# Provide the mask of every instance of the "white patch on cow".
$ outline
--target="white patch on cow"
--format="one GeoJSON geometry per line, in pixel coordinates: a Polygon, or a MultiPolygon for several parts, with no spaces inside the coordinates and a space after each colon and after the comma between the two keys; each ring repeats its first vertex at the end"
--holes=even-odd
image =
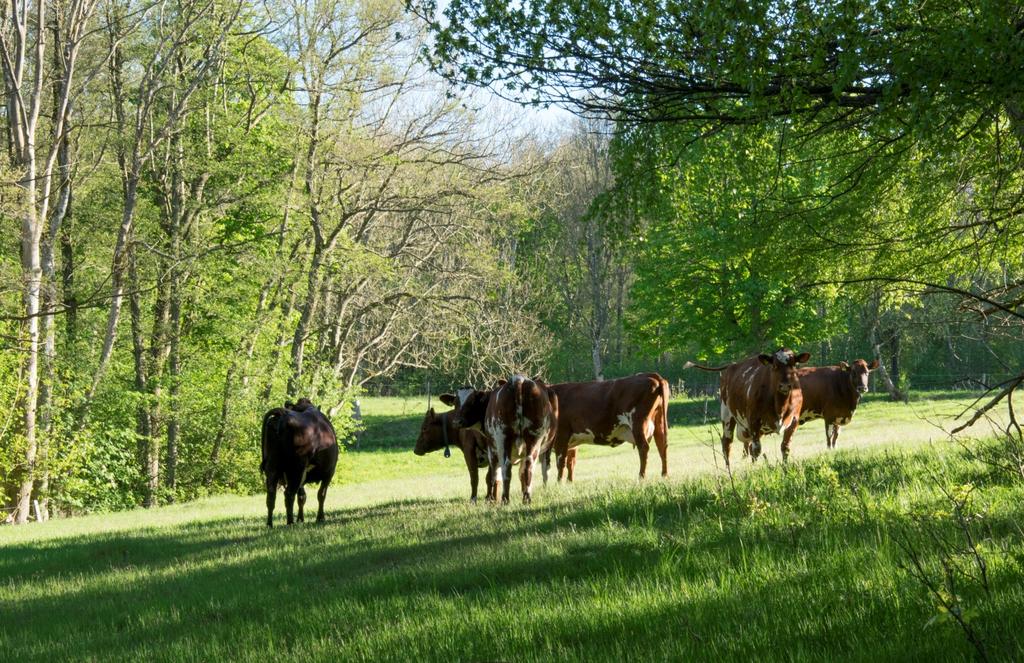
{"type": "Polygon", "coordinates": [[[781,433],[785,425],[785,421],[783,418],[779,418],[776,423],[775,428],[775,433],[781,433]]]}
{"type": "Polygon", "coordinates": [[[570,438],[568,444],[569,448],[577,447],[583,444],[593,444],[595,436],[593,432],[588,428],[584,433],[574,433],[570,438]]]}
{"type": "Polygon", "coordinates": [[[549,440],[548,440],[551,430],[551,419],[549,416],[545,416],[541,425],[535,429],[532,433],[537,441],[537,447],[539,450],[542,445],[546,450],[549,440]]]}
{"type": "Polygon", "coordinates": [[[749,403],[751,399],[751,393],[753,385],[753,381],[748,381],[746,392],[747,403],[748,402],[749,403]]]}
{"type": "Polygon", "coordinates": [[[643,425],[643,433],[645,441],[649,441],[652,437],[654,433],[655,426],[653,421],[649,419],[646,419],[643,425]]]}
{"type": "Polygon", "coordinates": [[[456,391],[457,398],[460,406],[464,404],[468,398],[469,395],[473,393],[474,390],[471,388],[463,388],[456,391]]]}
{"type": "Polygon", "coordinates": [[[852,419],[852,417],[845,417],[841,418],[837,418],[834,422],[838,425],[846,425],[850,423],[852,419]]]}
{"type": "Polygon", "coordinates": [[[504,461],[505,433],[503,424],[498,418],[493,417],[487,421],[487,431],[491,438],[495,452],[496,460],[495,464],[496,470],[495,481],[505,481],[504,461]]]}
{"type": "Polygon", "coordinates": [[[608,440],[618,440],[635,445],[636,441],[633,433],[632,424],[632,419],[635,412],[635,407],[632,411],[620,413],[617,418],[617,424],[608,435],[608,440]]]}
{"type": "Polygon", "coordinates": [[[782,364],[787,364],[792,356],[792,352],[779,349],[774,355],[775,359],[782,364]]]}

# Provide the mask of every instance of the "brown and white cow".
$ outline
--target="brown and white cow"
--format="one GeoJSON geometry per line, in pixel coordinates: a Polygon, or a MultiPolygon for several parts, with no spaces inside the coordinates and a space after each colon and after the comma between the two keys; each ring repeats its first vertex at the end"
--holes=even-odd
{"type": "Polygon", "coordinates": [[[524,504],[529,504],[531,500],[533,470],[539,455],[551,445],[559,414],[558,397],[541,380],[532,380],[521,375],[515,375],[494,390],[489,399],[485,416],[485,430],[489,438],[488,452],[491,470],[494,477],[494,491],[496,495],[500,485],[503,503],[508,503],[509,497],[512,464],[521,462],[520,475],[524,504]]]}
{"type": "MultiPolygon", "coordinates": [[[[661,459],[662,476],[667,476],[667,422],[670,391],[668,382],[656,373],[645,373],[614,380],[556,384],[549,387],[558,396],[559,406],[558,427],[552,447],[556,456],[559,481],[566,464],[577,447],[583,444],[614,446],[627,442],[636,446],[640,461],[639,478],[645,478],[650,441],[653,437],[661,459]]],[[[572,482],[572,464],[568,479],[572,482]]]]}
{"type": "Polygon", "coordinates": [[[798,354],[787,348],[782,348],[771,354],[762,354],[720,367],[707,367],[688,362],[683,368],[695,367],[707,371],[720,372],[721,419],[723,428],[722,449],[727,467],[733,434],[738,429],[739,436],[744,445],[744,455],[749,454],[755,462],[761,452],[761,435],[775,433],[784,433],[781,448],[783,459],[788,458],[791,439],[798,425],[803,399],[797,366],[810,358],[809,352],[798,354]]]}
{"type": "MultiPolygon", "coordinates": [[[[457,396],[445,394],[440,397],[443,401],[456,407],[451,413],[454,427],[465,430],[483,430],[487,407],[491,394],[496,390],[477,390],[467,387],[459,390],[457,396]]],[[[570,449],[566,456],[566,467],[570,481],[572,481],[577,458],[577,449],[570,449]]],[[[550,463],[551,447],[541,455],[541,464],[544,484],[547,483],[550,463]]],[[[488,499],[494,499],[493,495],[488,491],[488,499]]],[[[555,385],[548,385],[549,390],[555,385]]],[[[506,382],[500,381],[499,386],[506,382]]]]}
{"type": "Polygon", "coordinates": [[[813,367],[805,367],[798,370],[803,400],[798,424],[824,417],[826,432],[826,448],[835,448],[841,426],[850,423],[861,396],[869,391],[869,373],[879,367],[879,362],[876,358],[869,365],[864,359],[856,359],[852,365],[842,361],[836,366],[813,367]]]}
{"type": "MultiPolygon", "coordinates": [[[[486,435],[478,428],[465,428],[456,423],[455,410],[439,413],[430,408],[424,417],[414,450],[415,454],[419,456],[453,445],[459,447],[462,451],[470,478],[471,488],[471,501],[476,503],[479,480],[479,468],[488,464],[486,435]]],[[[486,477],[487,499],[494,499],[492,473],[489,469],[486,477]]],[[[455,397],[445,393],[440,399],[450,406],[456,404],[455,397]]]]}
{"type": "MultiPolygon", "coordinates": [[[[668,382],[655,372],[598,382],[560,383],[547,386],[558,396],[558,425],[552,449],[555,453],[559,482],[567,469],[568,481],[573,481],[578,449],[581,444],[616,446],[628,441],[636,447],[640,460],[640,477],[644,478],[651,437],[653,437],[661,458],[662,475],[667,476],[667,420],[670,391],[668,382]]],[[[456,419],[461,425],[470,426],[482,421],[491,391],[474,391],[468,394],[456,411],[456,419]]],[[[542,455],[542,468],[546,484],[550,455],[542,455]]]]}

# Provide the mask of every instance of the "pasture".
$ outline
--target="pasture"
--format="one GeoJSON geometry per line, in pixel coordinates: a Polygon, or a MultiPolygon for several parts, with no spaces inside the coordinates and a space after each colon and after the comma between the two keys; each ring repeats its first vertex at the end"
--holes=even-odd
{"type": "MultiPolygon", "coordinates": [[[[954,617],[961,616],[992,660],[1024,657],[1024,482],[967,453],[935,427],[970,403],[960,394],[934,393],[902,405],[868,396],[834,452],[825,452],[824,425],[818,420],[798,430],[790,466],[779,465],[779,435],[765,438],[766,461],[751,469],[734,445],[734,477],[720,469],[715,400],[674,398],[670,410],[670,479],[659,479],[656,453],[646,482],[637,482],[634,449],[582,447],[575,484],[536,487],[533,506],[520,506],[516,479],[511,506],[469,505],[466,471],[459,455],[415,457],[410,451],[426,404],[424,399],[363,399],[366,429],[359,446],[344,453],[328,501],[327,523],[265,529],[263,496],[223,496],[155,509],[96,515],[0,531],[0,660],[80,660],[255,661],[278,660],[749,660],[894,659],[907,660],[969,658],[976,652],[954,617]],[[986,566],[980,575],[961,539],[969,531],[986,566]],[[952,566],[953,592],[945,594],[942,565],[952,566]],[[959,512],[968,514],[966,530],[955,523],[959,512]]],[[[980,424],[970,448],[995,453],[1000,446],[980,424]]]]}

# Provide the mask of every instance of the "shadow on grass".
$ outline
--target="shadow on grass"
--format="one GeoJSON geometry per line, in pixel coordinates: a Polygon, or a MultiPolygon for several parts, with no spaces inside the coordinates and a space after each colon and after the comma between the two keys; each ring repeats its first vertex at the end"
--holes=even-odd
{"type": "MultiPolygon", "coordinates": [[[[919,590],[898,574],[880,577],[877,567],[892,567],[891,546],[879,545],[880,523],[824,516],[801,527],[751,527],[743,504],[721,504],[708,481],[675,485],[661,483],[619,493],[586,493],[545,504],[542,490],[533,509],[469,506],[462,500],[406,500],[331,512],[327,524],[262,529],[258,518],[213,520],[122,535],[87,536],[4,548],[0,569],[9,595],[25,594],[3,606],[0,642],[8,660],[115,659],[303,658],[309,641],[336,642],[338,659],[406,660],[432,636],[436,660],[529,659],[562,652],[581,659],[804,658],[899,657],[964,657],[970,653],[954,629],[935,629],[922,641],[919,630],[931,615],[928,603],[914,600],[919,590]],[[455,629],[442,638],[436,629],[455,629]]],[[[830,462],[842,480],[870,481],[878,488],[907,481],[907,469],[884,457],[867,462],[837,457],[830,462]]],[[[1013,614],[977,616],[1001,628],[1020,619],[1020,606],[1013,614]]]]}

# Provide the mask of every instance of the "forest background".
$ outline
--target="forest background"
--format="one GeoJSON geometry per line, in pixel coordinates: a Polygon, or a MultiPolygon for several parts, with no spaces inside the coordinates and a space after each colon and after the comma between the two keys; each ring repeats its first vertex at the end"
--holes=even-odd
{"type": "Polygon", "coordinates": [[[0,419],[0,488],[12,519],[24,522],[37,498],[44,515],[167,503],[216,492],[258,489],[259,416],[288,397],[307,395],[329,413],[343,438],[353,432],[352,403],[361,394],[423,394],[525,371],[552,381],[602,379],[656,369],[684,390],[713,390],[714,379],[681,371],[687,358],[719,363],[782,345],[811,351],[814,365],[879,357],[878,387],[900,400],[912,389],[990,389],[1018,382],[1024,358],[1024,244],[1022,12],[1014,3],[953,4],[921,16],[911,3],[854,3],[811,14],[800,3],[768,2],[756,9],[679,15],[661,4],[550,3],[517,9],[455,0],[443,6],[375,0],[41,0],[5,5],[0,22],[5,97],[0,209],[7,231],[0,236],[0,398],[12,405],[0,419]],[[538,132],[495,96],[574,108],[558,131],[538,132]],[[721,75],[709,88],[698,74],[716,67],[721,75]]]}

